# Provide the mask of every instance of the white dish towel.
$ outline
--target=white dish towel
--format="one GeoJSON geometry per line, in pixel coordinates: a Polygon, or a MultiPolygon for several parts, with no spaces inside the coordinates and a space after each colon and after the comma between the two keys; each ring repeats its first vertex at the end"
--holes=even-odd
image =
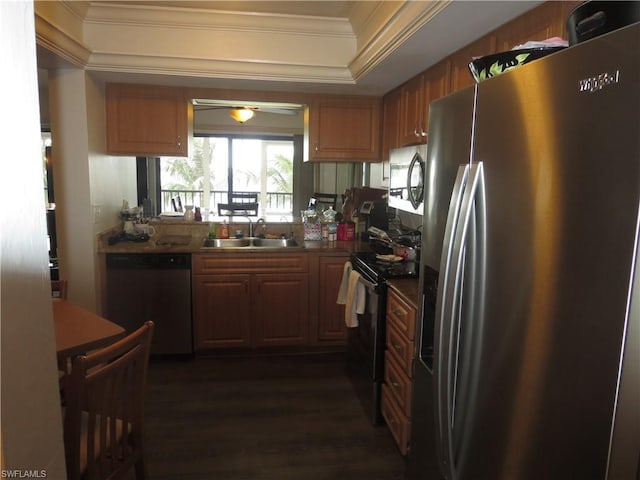
{"type": "Polygon", "coordinates": [[[358,318],[358,314],[363,314],[365,310],[366,298],[366,291],[364,285],[359,281],[360,275],[358,272],[354,271],[350,262],[346,262],[344,266],[342,280],[338,294],[337,303],[345,306],[345,323],[347,327],[352,328],[359,326],[358,318]]]}

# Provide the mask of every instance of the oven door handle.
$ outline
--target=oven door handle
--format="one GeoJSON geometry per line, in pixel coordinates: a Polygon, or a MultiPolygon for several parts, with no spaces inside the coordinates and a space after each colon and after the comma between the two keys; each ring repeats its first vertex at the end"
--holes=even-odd
{"type": "Polygon", "coordinates": [[[369,289],[373,290],[377,289],[378,285],[379,284],[373,283],[367,280],[361,275],[360,274],[359,281],[364,284],[363,285],[369,289]]]}

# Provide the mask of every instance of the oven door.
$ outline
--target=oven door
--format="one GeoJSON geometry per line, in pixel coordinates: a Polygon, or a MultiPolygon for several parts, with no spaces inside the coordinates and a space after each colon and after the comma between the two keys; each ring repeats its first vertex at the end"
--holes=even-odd
{"type": "Polygon", "coordinates": [[[385,320],[386,290],[386,284],[372,282],[361,275],[360,282],[365,286],[366,296],[366,308],[363,314],[358,315],[359,326],[349,329],[348,346],[348,365],[349,375],[355,390],[365,410],[373,425],[378,425],[382,424],[381,407],[381,390],[384,377],[385,320]]]}

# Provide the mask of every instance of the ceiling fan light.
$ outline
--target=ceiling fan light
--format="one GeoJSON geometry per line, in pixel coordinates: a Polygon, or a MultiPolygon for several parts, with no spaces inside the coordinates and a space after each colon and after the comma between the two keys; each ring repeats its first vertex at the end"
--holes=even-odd
{"type": "Polygon", "coordinates": [[[250,119],[254,116],[254,111],[250,109],[246,108],[237,108],[235,109],[231,109],[229,113],[230,117],[240,123],[243,123],[250,119]]]}

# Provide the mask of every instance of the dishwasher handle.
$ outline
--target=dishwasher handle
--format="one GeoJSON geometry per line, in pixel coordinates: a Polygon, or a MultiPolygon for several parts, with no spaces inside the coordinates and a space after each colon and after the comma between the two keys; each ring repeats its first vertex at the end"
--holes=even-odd
{"type": "Polygon", "coordinates": [[[125,254],[111,253],[106,255],[106,266],[110,269],[135,270],[146,269],[178,270],[191,268],[191,255],[187,253],[179,253],[173,254],[169,253],[163,254],[125,254]]]}

